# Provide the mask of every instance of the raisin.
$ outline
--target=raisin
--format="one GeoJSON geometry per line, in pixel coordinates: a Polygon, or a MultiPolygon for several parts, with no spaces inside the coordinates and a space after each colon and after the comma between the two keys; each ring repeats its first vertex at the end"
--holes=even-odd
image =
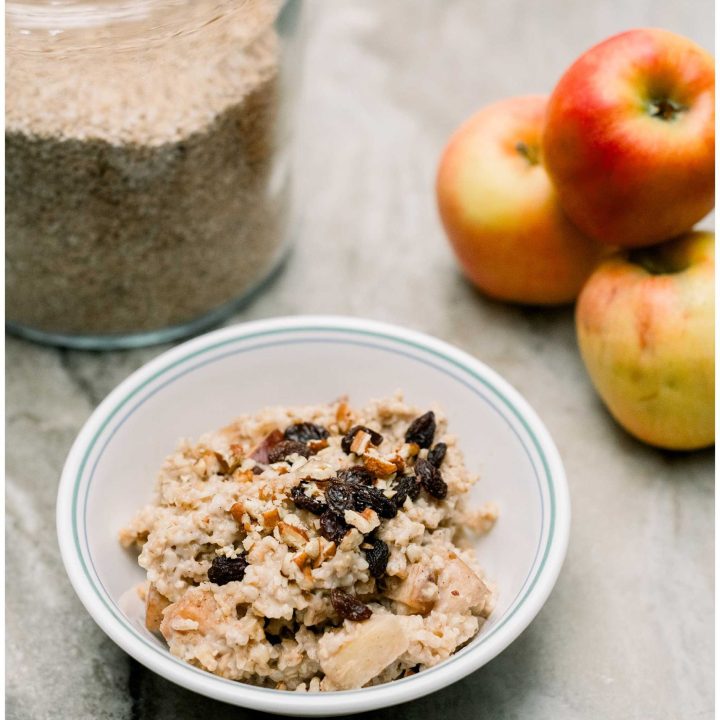
{"type": "Polygon", "coordinates": [[[263,473],[264,469],[259,465],[255,465],[252,469],[252,473],[255,475],[259,475],[263,473]]]}
{"type": "Polygon", "coordinates": [[[296,441],[288,440],[283,440],[271,448],[268,452],[268,462],[272,464],[278,462],[285,460],[288,456],[296,453],[307,458],[310,454],[309,450],[305,444],[296,441]]]}
{"type": "Polygon", "coordinates": [[[223,556],[218,556],[213,559],[212,564],[208,572],[208,580],[213,583],[219,585],[224,585],[233,581],[242,581],[248,564],[244,554],[234,558],[230,558],[223,556]]]}
{"type": "Polygon", "coordinates": [[[366,485],[370,486],[374,484],[376,477],[374,473],[370,469],[360,465],[356,465],[348,469],[345,469],[338,472],[338,478],[343,481],[351,485],[358,484],[366,485]]]}
{"type": "Polygon", "coordinates": [[[379,538],[369,538],[365,541],[373,546],[364,550],[366,559],[369,567],[370,573],[374,578],[378,578],[385,574],[390,554],[387,544],[379,538]]]}
{"type": "Polygon", "coordinates": [[[356,597],[347,593],[342,590],[336,588],[331,590],[330,595],[331,602],[334,609],[341,618],[356,621],[360,621],[367,620],[372,614],[372,610],[356,597]]]}
{"type": "Polygon", "coordinates": [[[268,457],[269,450],[283,440],[283,435],[277,428],[270,433],[254,448],[249,457],[260,463],[264,464],[269,462],[268,457]]]}
{"type": "Polygon", "coordinates": [[[433,411],[429,411],[415,419],[408,428],[405,435],[405,441],[408,443],[415,443],[422,448],[429,448],[433,440],[436,428],[435,416],[433,411]]]}
{"type": "Polygon", "coordinates": [[[284,434],[285,439],[303,443],[307,443],[313,440],[319,440],[327,438],[329,435],[328,431],[323,427],[309,422],[300,422],[289,426],[285,429],[284,434]]]}
{"type": "Polygon", "coordinates": [[[446,497],[448,489],[447,485],[443,479],[439,470],[427,460],[423,459],[418,459],[415,468],[417,475],[426,491],[435,498],[442,499],[446,497]]]}
{"type": "Polygon", "coordinates": [[[339,544],[350,529],[350,526],[345,522],[343,518],[329,510],[320,517],[320,534],[326,539],[337,544],[339,544]]]}
{"type": "Polygon", "coordinates": [[[431,464],[438,468],[440,467],[445,457],[447,450],[447,444],[440,442],[433,447],[428,454],[427,459],[431,464]]]}
{"type": "Polygon", "coordinates": [[[353,498],[354,496],[354,506],[357,511],[361,511],[368,507],[372,509],[377,513],[379,517],[388,519],[396,516],[398,511],[395,503],[384,495],[379,489],[362,485],[354,486],[353,498]]]}
{"type": "Polygon", "coordinates": [[[354,425],[343,438],[341,442],[341,448],[346,454],[350,454],[351,450],[351,446],[354,438],[357,433],[362,430],[370,435],[370,440],[373,445],[378,446],[383,442],[383,436],[379,433],[363,425],[354,425]]]}
{"type": "Polygon", "coordinates": [[[325,495],[328,506],[332,511],[339,515],[343,514],[345,510],[352,509],[353,505],[353,493],[350,487],[341,483],[333,483],[327,489],[325,495]]]}
{"type": "Polygon", "coordinates": [[[309,484],[305,479],[291,489],[291,498],[297,508],[306,510],[317,515],[321,515],[326,512],[328,508],[327,504],[318,498],[309,496],[305,493],[305,489],[309,484]]]}
{"type": "Polygon", "coordinates": [[[396,493],[392,499],[398,508],[403,506],[407,497],[409,497],[414,501],[419,495],[421,486],[415,476],[403,476],[396,481],[392,488],[396,493]]]}

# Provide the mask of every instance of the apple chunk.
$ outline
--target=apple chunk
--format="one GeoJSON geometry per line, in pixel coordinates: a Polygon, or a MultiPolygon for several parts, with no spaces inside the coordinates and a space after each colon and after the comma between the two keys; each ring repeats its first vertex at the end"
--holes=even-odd
{"type": "Polygon", "coordinates": [[[444,566],[438,577],[438,599],[434,609],[446,613],[464,613],[471,609],[477,613],[481,613],[490,594],[490,590],[471,568],[460,559],[452,559],[444,566]]]}
{"type": "Polygon", "coordinates": [[[386,590],[386,596],[406,606],[414,613],[425,615],[431,611],[436,601],[438,589],[434,581],[434,572],[419,562],[410,566],[407,576],[397,587],[386,590]]]}
{"type": "Polygon", "coordinates": [[[322,670],[330,681],[339,689],[348,689],[362,687],[406,651],[409,645],[409,639],[401,619],[393,615],[375,615],[366,621],[357,623],[349,630],[343,629],[338,633],[346,633],[346,637],[336,650],[328,652],[328,647],[332,647],[336,640],[335,633],[328,633],[319,641],[319,653],[322,670]]]}

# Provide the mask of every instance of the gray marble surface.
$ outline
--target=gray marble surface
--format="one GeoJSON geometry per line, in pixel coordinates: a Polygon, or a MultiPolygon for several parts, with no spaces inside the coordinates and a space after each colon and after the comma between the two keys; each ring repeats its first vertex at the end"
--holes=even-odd
{"type": "MultiPolygon", "coordinates": [[[[484,718],[690,720],[713,717],[713,453],[669,454],[638,445],[615,426],[594,396],[576,351],[571,309],[535,310],[504,306],[482,299],[458,274],[436,217],[432,185],[438,155],[451,129],[480,104],[501,96],[549,90],[563,68],[585,47],[613,32],[633,26],[656,25],[674,29],[712,48],[712,0],[323,0],[314,3],[299,131],[301,215],[296,249],[274,286],[231,322],[283,314],[335,312],[387,320],[428,332],[459,345],[502,373],[537,409],[553,433],[566,465],[575,513],[567,562],[553,595],[532,626],[508,650],[480,671],[435,695],[366,717],[454,719],[484,718]]],[[[7,712],[15,720],[242,718],[257,715],[196,696],[167,682],[133,662],[96,627],[74,595],[61,564],[54,530],[54,503],[60,469],[73,438],[93,408],[116,383],[165,348],[98,354],[49,349],[10,338],[7,343],[7,712]]]]}

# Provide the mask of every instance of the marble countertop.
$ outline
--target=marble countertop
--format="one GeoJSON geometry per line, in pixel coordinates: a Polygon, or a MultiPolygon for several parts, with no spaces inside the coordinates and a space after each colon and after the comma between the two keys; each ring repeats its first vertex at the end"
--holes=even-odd
{"type": "MultiPolygon", "coordinates": [[[[635,26],[662,26],[686,34],[712,49],[713,0],[543,0],[310,0],[311,24],[299,128],[301,214],[294,253],[273,286],[230,322],[285,314],[333,312],[386,320],[428,332],[462,347],[500,372],[525,395],[549,426],[566,464],[573,504],[573,526],[567,562],[553,595],[530,628],[502,655],[466,679],[435,694],[367,718],[498,719],[702,720],[713,716],[713,453],[672,454],[651,449],[631,440],[610,421],[591,388],[576,350],[571,309],[541,310],[511,307],[484,300],[459,276],[435,214],[433,175],[444,141],[455,126],[482,103],[508,95],[548,91],[565,66],[587,46],[616,31],[635,26]]],[[[66,579],[55,538],[54,505],[59,473],[70,444],[90,412],[111,388],[164,347],[106,354],[49,349],[9,337],[6,348],[7,404],[7,714],[14,720],[137,720],[203,717],[240,719],[259,716],[191,694],[144,669],[117,648],[88,617],[66,579]]]]}

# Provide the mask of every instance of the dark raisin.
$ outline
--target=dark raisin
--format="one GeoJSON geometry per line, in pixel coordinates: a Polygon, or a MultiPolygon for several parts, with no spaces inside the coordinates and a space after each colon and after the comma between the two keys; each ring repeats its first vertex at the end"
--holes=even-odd
{"type": "Polygon", "coordinates": [[[378,446],[383,442],[383,436],[379,433],[365,426],[357,425],[351,428],[341,441],[341,448],[345,453],[350,454],[351,450],[351,446],[354,438],[357,433],[362,430],[370,435],[370,440],[373,445],[378,446]]]}
{"type": "Polygon", "coordinates": [[[296,453],[304,457],[308,457],[310,453],[308,447],[303,443],[290,440],[283,440],[271,448],[268,452],[268,463],[275,463],[285,460],[289,456],[296,453]]]}
{"type": "Polygon", "coordinates": [[[443,479],[439,470],[427,460],[418,458],[415,468],[417,475],[426,491],[435,498],[442,499],[446,497],[448,489],[447,485],[443,479]]]}
{"type": "Polygon", "coordinates": [[[353,509],[353,493],[350,487],[341,483],[333,483],[327,489],[325,495],[328,506],[332,511],[339,515],[343,514],[345,510],[353,509]]]}
{"type": "Polygon", "coordinates": [[[347,593],[342,590],[336,588],[331,590],[330,595],[331,602],[334,609],[341,618],[356,621],[360,621],[367,620],[372,614],[372,610],[356,597],[347,593]]]}
{"type": "Polygon", "coordinates": [[[327,511],[328,507],[321,499],[309,496],[305,492],[305,488],[310,485],[305,479],[291,489],[291,498],[297,508],[307,510],[317,515],[321,515],[327,511]]]}
{"type": "Polygon", "coordinates": [[[262,463],[268,462],[268,454],[272,448],[283,440],[283,435],[277,428],[270,433],[270,434],[263,438],[262,442],[250,453],[250,457],[257,462],[262,463]]]}
{"type": "Polygon", "coordinates": [[[407,443],[415,443],[422,448],[429,448],[433,440],[436,428],[435,416],[433,411],[429,411],[414,420],[408,428],[405,435],[405,439],[407,443]]]}
{"type": "Polygon", "coordinates": [[[208,580],[218,585],[224,585],[233,581],[242,581],[248,564],[244,554],[234,558],[230,558],[223,556],[218,556],[213,559],[212,564],[208,572],[208,580]]]}
{"type": "Polygon", "coordinates": [[[350,529],[350,526],[345,522],[343,518],[329,510],[320,517],[320,534],[326,539],[337,544],[339,544],[350,529]]]}
{"type": "Polygon", "coordinates": [[[354,487],[353,498],[354,496],[354,506],[357,511],[361,511],[368,507],[372,509],[377,513],[379,517],[388,519],[396,516],[398,511],[395,503],[384,495],[382,491],[376,488],[359,485],[354,487]]]}
{"type": "Polygon", "coordinates": [[[447,450],[447,444],[440,442],[435,445],[429,452],[427,458],[428,461],[437,468],[440,468],[446,454],[447,450]]]}
{"type": "Polygon", "coordinates": [[[398,508],[403,506],[407,497],[409,497],[414,501],[419,495],[421,486],[415,476],[404,476],[396,480],[392,488],[396,493],[392,499],[398,508]]]}
{"type": "Polygon", "coordinates": [[[313,440],[319,440],[327,438],[329,435],[328,431],[323,427],[309,422],[300,422],[289,426],[285,429],[284,434],[285,439],[303,443],[307,443],[313,440]]]}
{"type": "Polygon", "coordinates": [[[378,578],[385,574],[390,554],[387,544],[379,538],[367,538],[365,543],[372,544],[371,548],[364,549],[365,556],[369,566],[370,573],[374,578],[378,578]]]}
{"type": "Polygon", "coordinates": [[[253,474],[255,475],[259,475],[263,473],[264,472],[264,468],[263,468],[259,465],[255,465],[252,469],[253,474]]]}
{"type": "Polygon", "coordinates": [[[338,478],[343,481],[349,484],[359,484],[371,486],[373,485],[376,479],[375,475],[370,469],[360,465],[356,465],[348,469],[345,469],[338,472],[338,478]]]}

